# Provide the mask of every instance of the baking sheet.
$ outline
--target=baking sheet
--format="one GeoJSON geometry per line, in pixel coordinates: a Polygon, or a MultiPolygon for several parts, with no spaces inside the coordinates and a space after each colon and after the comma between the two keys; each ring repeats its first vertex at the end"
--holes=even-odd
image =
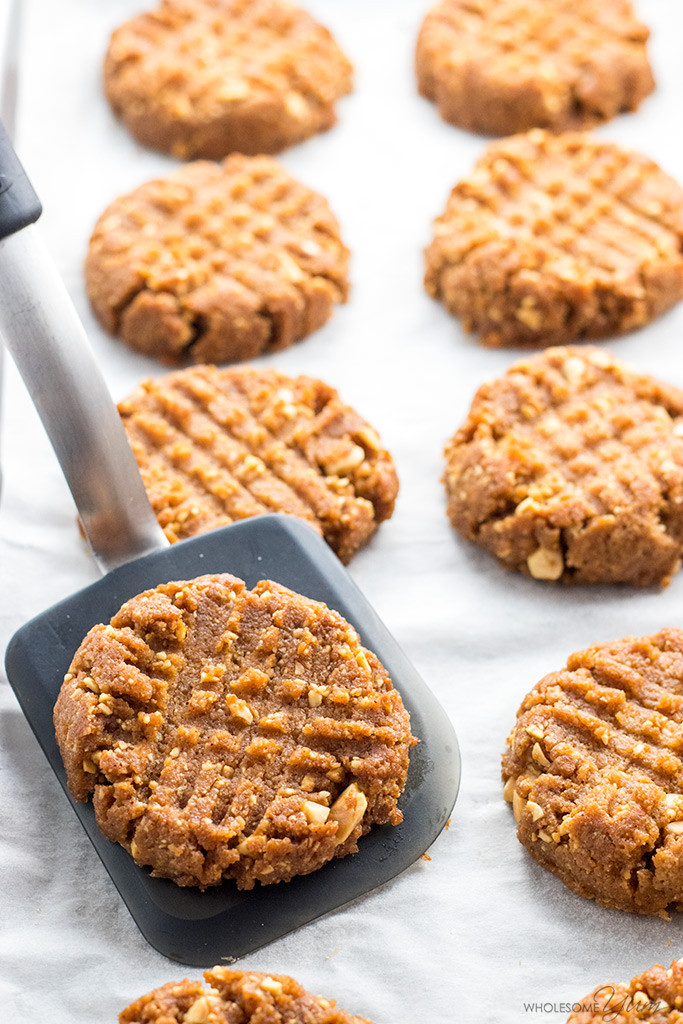
{"type": "MultiPolygon", "coordinates": [[[[380,1024],[432,1021],[563,1022],[569,1004],[603,982],[619,980],[683,953],[682,923],[620,915],[575,896],[530,859],[515,838],[511,812],[500,796],[499,757],[522,696],[543,674],[560,666],[571,651],[596,641],[682,624],[683,574],[663,593],[607,588],[554,589],[504,572],[482,553],[457,540],[447,523],[441,483],[443,443],[462,421],[478,383],[503,371],[519,353],[482,350],[421,290],[422,250],[453,183],[470,169],[486,141],[446,125],[415,91],[411,55],[425,0],[307,0],[308,9],[329,25],[356,65],[356,92],[339,105],[339,126],[282,156],[288,170],[329,198],[353,254],[351,299],[317,335],[263,363],[323,377],[376,426],[396,459],[402,487],[395,514],[351,565],[352,574],[454,720],[463,753],[463,784],[451,826],[422,861],[380,891],[239,961],[241,967],[292,974],[311,989],[380,1024]]],[[[77,822],[3,679],[0,685],[1,800],[0,859],[3,907],[0,926],[0,1007],[7,1022],[46,1020],[54,1024],[112,1024],[123,1006],[150,988],[189,973],[153,951],[141,937],[77,822]]],[[[172,159],[139,148],[111,116],[100,91],[100,65],[110,30],[145,6],[139,0],[27,0],[17,146],[45,206],[41,230],[86,324],[114,397],[120,398],[159,367],[106,336],[91,317],[83,290],[82,261],[95,219],[113,197],[177,165],[172,159]]],[[[19,624],[98,576],[74,526],[74,506],[51,450],[14,368],[6,365],[2,439],[3,492],[0,507],[0,642],[3,648],[19,624]]],[[[638,9],[654,30],[650,50],[659,88],[637,113],[606,125],[599,134],[646,152],[683,181],[683,142],[680,135],[683,11],[673,0],[642,0],[638,9]]],[[[683,386],[683,311],[683,305],[645,330],[609,344],[613,352],[637,366],[683,386]]]]}

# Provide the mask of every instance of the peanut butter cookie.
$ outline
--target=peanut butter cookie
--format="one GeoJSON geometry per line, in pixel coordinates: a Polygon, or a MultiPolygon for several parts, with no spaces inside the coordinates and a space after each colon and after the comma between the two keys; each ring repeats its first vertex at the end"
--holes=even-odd
{"type": "Polygon", "coordinates": [[[237,361],[289,346],[325,324],[335,304],[347,300],[348,253],[339,236],[339,227],[324,198],[292,179],[274,158],[233,155],[221,164],[199,161],[186,165],[167,178],[149,182],[113,202],[99,220],[92,235],[85,268],[87,289],[95,314],[106,329],[137,350],[172,364],[188,360],[215,362],[237,361]]]}
{"type": "Polygon", "coordinates": [[[379,523],[391,516],[399,486],[393,462],[374,430],[325,383],[308,377],[291,378],[271,369],[240,368],[218,369],[211,365],[181,370],[156,380],[148,380],[118,407],[155,513],[171,543],[237,520],[269,512],[285,512],[302,518],[320,533],[345,563],[368,541],[379,523]]]}
{"type": "Polygon", "coordinates": [[[489,145],[472,174],[453,189],[444,214],[435,221],[434,239],[426,253],[425,289],[463,322],[464,329],[478,333],[483,344],[496,347],[510,345],[543,346],[622,333],[649,323],[683,297],[683,190],[650,159],[582,133],[552,134],[537,130],[489,145]]]}
{"type": "Polygon", "coordinates": [[[598,645],[569,656],[566,667],[543,678],[523,700],[502,761],[506,799],[512,803],[520,841],[539,864],[558,876],[572,891],[608,907],[639,913],[666,915],[667,911],[683,908],[683,630],[665,629],[652,637],[631,637],[598,645]]]}
{"type": "Polygon", "coordinates": [[[119,1016],[119,1024],[169,1024],[180,1021],[184,1024],[373,1024],[368,1019],[355,1016],[337,1008],[334,1001],[312,995],[293,979],[287,976],[237,971],[224,967],[216,967],[203,973],[209,988],[196,981],[185,980],[178,983],[170,983],[147,994],[126,1008],[119,1016]]]}
{"type": "Polygon", "coordinates": [[[225,574],[166,584],[129,599],[107,625],[96,625],[83,640],[65,677],[54,711],[56,733],[72,795],[82,801],[92,794],[96,820],[107,838],[122,845],[137,862],[180,885],[204,888],[232,878],[241,889],[283,881],[314,871],[333,858],[356,852],[358,839],[375,823],[399,823],[403,818],[396,804],[406,782],[411,735],[408,715],[384,668],[340,614],[275,583],[263,580],[251,591],[242,581],[225,574]]]}
{"type": "Polygon", "coordinates": [[[162,0],[160,8],[132,19],[113,33],[105,61],[104,77],[106,94],[112,107],[136,139],[146,145],[169,152],[183,160],[199,157],[218,160],[235,151],[249,154],[276,153],[336,124],[335,102],[351,90],[352,67],[329,32],[304,11],[281,0],[162,0]]]}
{"type": "Polygon", "coordinates": [[[461,534],[498,558],[503,565],[541,580],[569,583],[624,583],[636,586],[665,585],[680,566],[683,547],[683,392],[628,368],[606,352],[591,347],[554,348],[514,364],[504,376],[480,387],[464,424],[447,445],[445,481],[450,521],[461,534]]]}
{"type": "Polygon", "coordinates": [[[660,963],[632,979],[629,983],[608,983],[601,985],[575,1005],[566,1024],[641,1024],[644,1019],[661,1024],[679,1024],[683,1018],[683,960],[673,961],[668,971],[660,963]]]}
{"type": "Polygon", "coordinates": [[[540,126],[557,131],[593,126],[624,111],[634,110],[655,86],[646,51],[649,30],[636,18],[629,0],[476,0],[443,0],[425,18],[417,44],[417,74],[420,93],[436,103],[443,119],[464,128],[493,135],[506,135],[540,126]]]}

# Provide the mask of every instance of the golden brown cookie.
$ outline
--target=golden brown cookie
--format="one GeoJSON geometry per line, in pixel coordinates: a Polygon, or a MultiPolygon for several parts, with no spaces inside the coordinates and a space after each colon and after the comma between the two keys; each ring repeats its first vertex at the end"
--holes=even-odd
{"type": "Polygon", "coordinates": [[[126,1008],[119,1016],[119,1024],[174,1024],[179,1021],[185,1024],[373,1024],[368,1019],[355,1016],[337,1008],[334,1001],[310,994],[297,982],[289,976],[237,971],[222,966],[203,972],[208,988],[197,981],[184,980],[178,983],[170,983],[147,994],[126,1008]]]}
{"type": "Polygon", "coordinates": [[[454,187],[443,215],[436,220],[433,240],[426,253],[425,287],[488,346],[544,346],[626,332],[653,320],[683,297],[683,190],[650,159],[582,133],[553,134],[536,130],[489,145],[472,174],[454,187]]]}
{"type": "Polygon", "coordinates": [[[304,11],[281,0],[162,0],[160,8],[132,19],[113,33],[105,61],[104,77],[106,94],[112,107],[136,139],[146,145],[169,152],[183,160],[199,157],[218,160],[235,151],[249,154],[276,153],[336,124],[335,102],[352,89],[352,67],[329,32],[304,11]]]}
{"type": "Polygon", "coordinates": [[[461,534],[498,558],[503,565],[541,580],[569,583],[623,583],[639,586],[665,585],[680,566],[683,547],[683,392],[630,369],[606,352],[590,347],[556,348],[515,363],[504,376],[480,387],[465,422],[446,447],[446,485],[449,519],[461,534]]]}
{"type": "Polygon", "coordinates": [[[644,914],[661,914],[683,907],[683,630],[665,629],[653,636],[631,637],[598,645],[571,655],[565,668],[544,677],[523,700],[502,761],[506,799],[512,803],[519,839],[537,862],[559,877],[572,891],[608,907],[644,914]]]}
{"type": "Polygon", "coordinates": [[[334,304],[347,300],[348,251],[340,240],[338,223],[322,197],[296,181],[273,158],[235,155],[220,164],[197,160],[164,179],[151,181],[114,201],[99,219],[91,239],[85,268],[87,291],[97,318],[110,333],[117,334],[132,348],[172,364],[188,360],[222,362],[241,360],[291,345],[326,323],[334,304]]]}
{"type": "Polygon", "coordinates": [[[108,625],[96,625],[83,640],[66,675],[54,711],[56,733],[72,795],[82,801],[92,794],[97,822],[107,838],[122,845],[137,862],[180,885],[206,888],[232,877],[240,888],[289,880],[357,850],[357,841],[374,823],[401,822],[397,802],[406,782],[411,735],[408,715],[384,668],[340,614],[268,580],[251,589],[227,574],[165,584],[128,600],[108,625]]]}
{"type": "Polygon", "coordinates": [[[645,47],[650,32],[636,17],[628,0],[444,0],[427,14],[417,44],[417,74],[420,93],[436,103],[442,118],[463,128],[495,135],[508,135],[538,126],[558,131],[593,126],[624,111],[634,110],[655,86],[645,47]]]}
{"type": "Polygon", "coordinates": [[[340,399],[336,391],[319,380],[306,377],[291,378],[272,369],[199,366],[145,381],[130,397],[118,405],[151,502],[168,540],[173,542],[237,520],[269,512],[284,512],[302,518],[320,533],[345,563],[370,539],[378,524],[392,515],[398,486],[393,460],[370,425],[340,399]]]}
{"type": "Polygon", "coordinates": [[[607,983],[599,986],[575,1005],[566,1024],[640,1024],[645,1020],[655,1024],[680,1024],[683,1020],[683,960],[674,960],[667,971],[660,963],[625,983],[607,983]]]}

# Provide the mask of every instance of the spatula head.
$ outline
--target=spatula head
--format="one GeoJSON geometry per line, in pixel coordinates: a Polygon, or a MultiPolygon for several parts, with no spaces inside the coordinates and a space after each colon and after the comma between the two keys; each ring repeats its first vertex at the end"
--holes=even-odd
{"type": "Polygon", "coordinates": [[[6,653],[6,672],[30,725],[102,861],[143,935],[159,952],[182,963],[202,967],[244,955],[391,880],[421,856],[445,826],[457,796],[460,766],[456,736],[448,717],[331,550],[308,526],[290,517],[275,515],[250,519],[180,543],[125,565],[38,616],[15,634],[6,653]],[[80,642],[94,624],[108,621],[127,599],[160,583],[219,572],[233,573],[250,587],[267,577],[339,611],[356,629],[364,645],[374,651],[389,673],[411,717],[412,732],[420,740],[412,750],[406,787],[399,804],[405,819],[399,826],[376,826],[359,841],[359,853],[331,862],[313,873],[281,884],[240,891],[231,881],[203,892],[178,887],[170,881],[153,878],[119,846],[108,841],[99,830],[91,803],[76,803],[69,793],[52,723],[52,711],[65,673],[80,642]]]}

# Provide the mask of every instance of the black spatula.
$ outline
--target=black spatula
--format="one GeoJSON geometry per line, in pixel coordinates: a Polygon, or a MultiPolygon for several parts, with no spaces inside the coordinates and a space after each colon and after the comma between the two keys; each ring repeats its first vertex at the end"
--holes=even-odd
{"type": "Polygon", "coordinates": [[[455,802],[459,779],[459,758],[455,734],[448,718],[331,550],[308,526],[290,517],[271,515],[251,519],[169,546],[154,516],[119,418],[68,295],[31,224],[40,217],[41,207],[0,125],[0,333],[15,360],[47,430],[78,507],[85,534],[105,577],[32,620],[12,638],[5,657],[8,676],[28,721],[100,857],[143,935],[159,952],[184,963],[203,967],[237,958],[390,880],[421,856],[443,828],[455,802]],[[358,854],[331,862],[313,874],[278,885],[239,892],[231,881],[206,892],[179,888],[171,882],[153,878],[120,847],[106,840],[97,826],[92,806],[72,800],[53,731],[52,710],[63,678],[78,645],[93,624],[108,620],[129,597],[163,582],[217,572],[233,572],[250,586],[267,577],[340,611],[385,665],[411,716],[412,731],[421,741],[412,751],[407,784],[400,804],[405,820],[398,827],[376,826],[361,841],[358,854]]]}

